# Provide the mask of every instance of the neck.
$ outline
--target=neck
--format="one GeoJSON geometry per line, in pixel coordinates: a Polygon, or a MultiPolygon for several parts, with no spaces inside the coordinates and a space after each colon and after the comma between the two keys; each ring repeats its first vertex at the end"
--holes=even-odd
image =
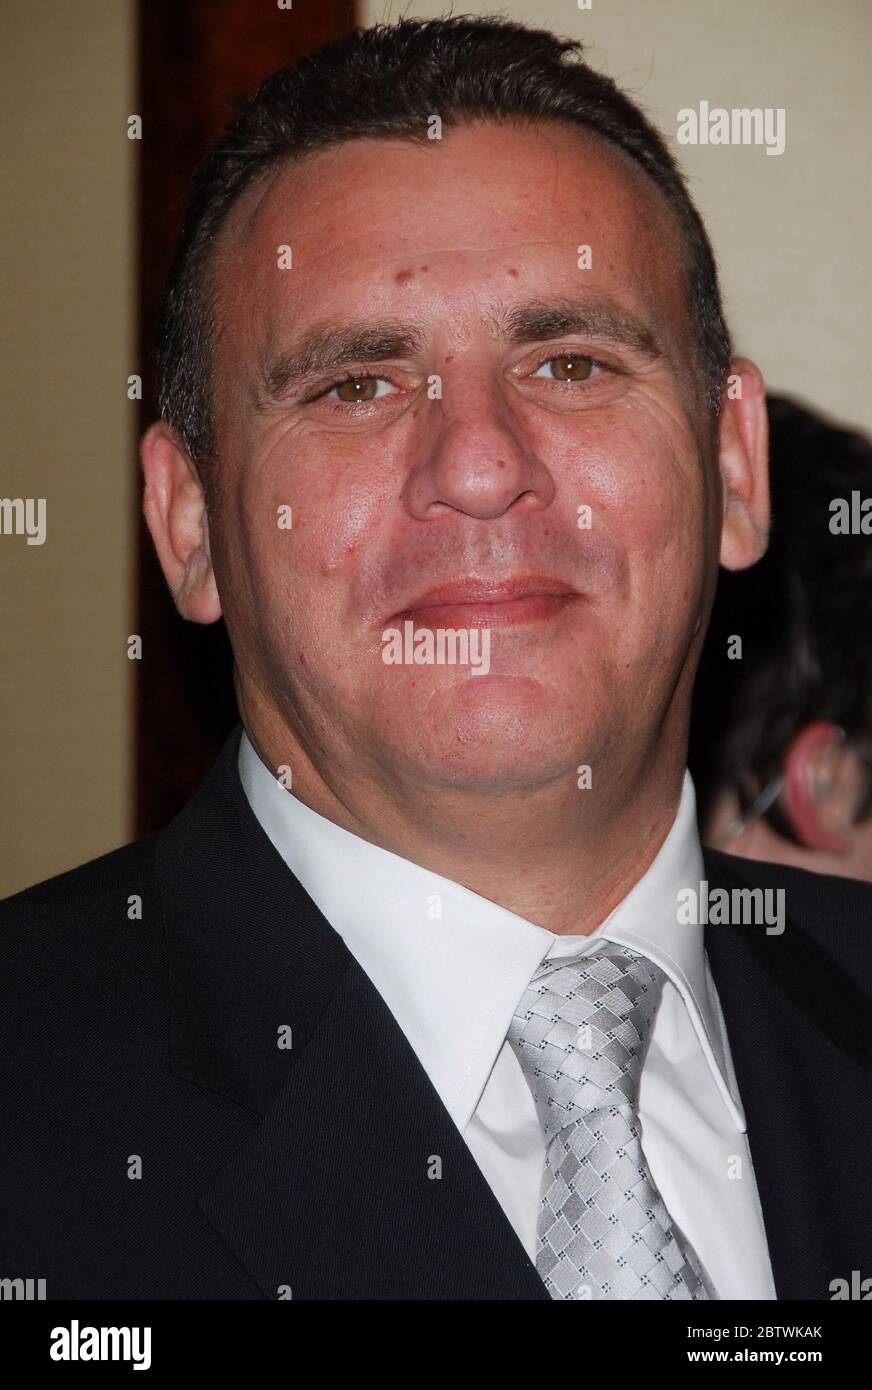
{"type": "Polygon", "coordinates": [[[498,795],[392,783],[360,773],[360,759],[332,759],[329,785],[288,727],[250,718],[251,710],[243,710],[243,722],[258,755],[274,776],[282,764],[293,765],[293,794],[316,812],[350,832],[456,883],[555,934],[591,934],[641,877],[655,857],[673,823],[681,794],[684,766],[682,750],[670,758],[663,741],[647,768],[600,768],[594,778],[600,789],[579,790],[569,773],[550,783],[498,795]]]}

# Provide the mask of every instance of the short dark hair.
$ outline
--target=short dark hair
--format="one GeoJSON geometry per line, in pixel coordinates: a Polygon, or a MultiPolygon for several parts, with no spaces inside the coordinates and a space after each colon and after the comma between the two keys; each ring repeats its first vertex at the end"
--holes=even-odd
{"type": "MultiPolygon", "coordinates": [[[[763,558],[747,571],[721,573],[695,688],[689,760],[702,821],[705,825],[719,792],[729,788],[736,794],[742,815],[781,772],[790,743],[808,723],[824,719],[842,727],[867,769],[872,770],[872,552],[868,535],[831,531],[831,503],[856,491],[872,496],[872,443],[862,435],[836,425],[789,399],[771,395],[768,399],[772,520],[769,548],[763,558]],[[736,634],[742,638],[742,659],[728,659],[728,640],[736,634]]],[[[785,838],[794,838],[776,803],[765,813],[769,825],[785,838]]],[[[869,775],[859,821],[872,812],[872,779],[869,775]]]]}
{"type": "Polygon", "coordinates": [[[686,264],[688,308],[695,339],[695,362],[700,392],[713,416],[719,412],[731,351],[711,244],[680,172],[661,135],[613,81],[582,62],[582,44],[500,18],[455,18],[404,21],[353,31],[266,78],[255,94],[238,103],[233,121],[193,174],[186,216],[159,313],[157,352],[160,415],[176,428],[201,470],[214,459],[210,366],[217,302],[208,272],[217,234],[232,205],[258,176],[284,162],[344,141],[367,137],[427,141],[428,119],[436,113],[446,129],[483,119],[507,123],[547,120],[568,121],[594,132],[641,166],[667,199],[680,227],[686,264]]]}

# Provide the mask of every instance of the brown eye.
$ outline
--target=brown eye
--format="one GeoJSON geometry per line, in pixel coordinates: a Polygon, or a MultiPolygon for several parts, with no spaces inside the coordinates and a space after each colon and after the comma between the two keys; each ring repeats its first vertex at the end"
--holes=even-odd
{"type": "Polygon", "coordinates": [[[347,403],[358,403],[372,400],[376,398],[377,393],[378,377],[361,377],[359,378],[349,378],[337,384],[332,390],[336,392],[337,398],[347,403]]]}
{"type": "Polygon", "coordinates": [[[543,368],[551,367],[553,379],[564,381],[582,381],[587,379],[592,373],[594,365],[592,359],[579,355],[566,353],[555,356],[542,364],[543,368]]]}

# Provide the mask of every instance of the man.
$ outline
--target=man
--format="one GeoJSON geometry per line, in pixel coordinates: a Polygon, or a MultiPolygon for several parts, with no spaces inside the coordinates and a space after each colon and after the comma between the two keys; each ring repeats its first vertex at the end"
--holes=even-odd
{"type": "Polygon", "coordinates": [[[755,365],[731,357],[709,242],[662,141],[631,103],[554,36],[495,21],[447,20],[368,30],[267,81],[198,172],[160,329],[161,420],[144,435],[145,512],[176,607],[188,621],[228,623],[242,722],[204,785],[167,830],[12,900],[5,910],[9,1036],[2,1049],[6,1110],[21,1117],[4,1156],[3,1263],[44,1274],[53,1297],[709,1300],[831,1297],[830,1281],[872,1262],[865,1156],[870,1144],[868,890],[700,852],[685,761],[692,680],[720,563],[736,570],[764,552],[768,513],[764,390],[755,365]],[[778,887],[790,911],[705,924],[707,893],[754,905],[778,887]]]}
{"type": "Polygon", "coordinates": [[[705,842],[734,854],[872,882],[872,555],[872,447],[868,440],[789,400],[768,397],[773,523],[767,555],[753,570],[721,576],[695,687],[690,759],[705,842]]]}

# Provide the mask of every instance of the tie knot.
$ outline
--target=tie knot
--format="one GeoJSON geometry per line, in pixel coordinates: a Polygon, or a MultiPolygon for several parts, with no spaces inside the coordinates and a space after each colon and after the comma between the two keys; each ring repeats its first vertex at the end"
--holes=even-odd
{"type": "Polygon", "coordinates": [[[605,943],[602,950],[585,957],[546,961],[535,973],[516,1010],[508,1034],[532,1090],[546,1142],[561,1129],[593,1110],[615,1106],[636,1106],[642,1059],[662,990],[664,972],[647,958],[614,943],[605,943]]]}

